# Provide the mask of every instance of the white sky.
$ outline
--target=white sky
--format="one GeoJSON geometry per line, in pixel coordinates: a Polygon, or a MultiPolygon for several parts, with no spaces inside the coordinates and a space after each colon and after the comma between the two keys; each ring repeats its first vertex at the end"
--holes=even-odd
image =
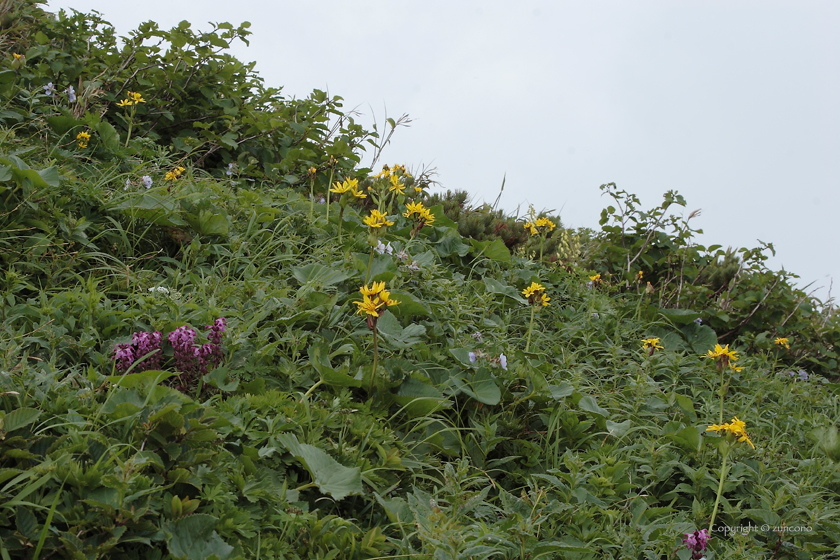
{"type": "Polygon", "coordinates": [[[153,20],[166,29],[188,19],[195,29],[210,29],[206,22],[252,23],[249,48],[237,43],[231,52],[244,62],[257,61],[256,69],[269,86],[282,87],[286,96],[303,97],[316,88],[344,97],[346,109],[359,108],[362,124],[406,113],[414,120],[411,127],[397,130],[382,162],[435,166],[443,188],[467,190],[476,201],[494,202],[505,173],[508,181],[500,205],[510,212],[528,205],[559,211],[565,226],[598,228],[599,211],[608,204],[597,187],[610,181],[640,197],[645,208],[660,204],[663,192],[674,188],[689,201],[684,215],[702,207],[702,215],[691,222],[705,231],[701,243],[756,247],[759,239],[775,244],[777,255],[770,263],[801,275],[803,284],[828,287],[831,277],[840,281],[840,251],[835,248],[840,190],[840,1],[636,1],[607,0],[538,2],[349,0],[285,1],[149,0],[117,3],[112,0],[50,0],[48,9],[98,10],[123,35],[143,21],[153,20]]]}

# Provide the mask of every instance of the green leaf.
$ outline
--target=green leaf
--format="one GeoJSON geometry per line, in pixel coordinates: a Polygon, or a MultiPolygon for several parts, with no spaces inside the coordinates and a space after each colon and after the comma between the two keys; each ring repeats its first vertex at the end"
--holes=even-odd
{"type": "Polygon", "coordinates": [[[418,300],[409,292],[401,290],[394,290],[390,292],[392,298],[400,303],[389,310],[399,317],[427,317],[431,316],[431,312],[426,307],[423,303],[418,300]]]}
{"type": "Polygon", "coordinates": [[[692,323],[681,328],[682,333],[685,338],[688,345],[695,353],[704,354],[709,350],[713,349],[715,345],[718,341],[717,336],[713,329],[705,325],[700,325],[692,323]]]}
{"type": "Polygon", "coordinates": [[[361,380],[356,379],[348,374],[337,371],[331,367],[329,360],[329,347],[323,342],[318,342],[309,347],[309,352],[310,362],[319,374],[323,382],[327,385],[334,387],[361,387],[361,380]]]}
{"type": "Polygon", "coordinates": [[[665,318],[677,325],[685,325],[691,323],[696,319],[700,317],[700,313],[691,310],[681,309],[665,309],[663,308],[658,311],[665,318]]]}
{"type": "Polygon", "coordinates": [[[570,395],[574,394],[574,387],[570,383],[566,382],[562,382],[558,385],[549,385],[549,389],[551,393],[552,399],[558,400],[570,395]]]}
{"type": "Polygon", "coordinates": [[[479,241],[470,239],[473,251],[476,257],[482,256],[494,261],[507,263],[511,261],[511,253],[507,247],[501,239],[496,238],[492,241],[479,241]]]}
{"type": "Polygon", "coordinates": [[[495,405],[500,402],[501,392],[488,368],[481,367],[472,375],[467,374],[463,375],[453,376],[452,380],[454,384],[460,391],[478,401],[488,405],[495,405]]]}
{"type": "Polygon", "coordinates": [[[501,283],[489,277],[484,277],[484,283],[488,292],[488,293],[501,295],[511,299],[519,303],[526,304],[527,300],[523,298],[515,288],[509,285],[501,283]]]}
{"type": "Polygon", "coordinates": [[[107,376],[107,381],[113,385],[128,388],[134,388],[143,385],[158,384],[162,381],[177,375],[176,373],[159,370],[148,370],[142,372],[123,375],[107,376]]]}
{"type": "Polygon", "coordinates": [[[338,501],[349,495],[359,495],[363,493],[363,488],[361,482],[361,470],[357,467],[352,468],[343,466],[322,450],[307,444],[301,444],[293,434],[286,433],[277,436],[277,440],[297,459],[303,464],[312,477],[314,484],[324,493],[328,494],[338,501]]]}
{"type": "Polygon", "coordinates": [[[234,548],[223,541],[215,530],[218,518],[205,514],[195,514],[162,524],[161,528],[166,536],[169,552],[176,558],[180,560],[210,560],[214,557],[218,560],[225,560],[233,554],[234,548]]]}
{"type": "Polygon", "coordinates": [[[153,192],[134,193],[120,202],[110,207],[111,210],[118,211],[135,218],[145,219],[157,225],[172,227],[182,227],[188,225],[180,216],[178,203],[164,194],[153,192]]]}
{"type": "Polygon", "coordinates": [[[607,418],[610,416],[609,411],[600,407],[592,396],[587,395],[582,397],[578,403],[578,407],[582,410],[607,418]]]}
{"type": "Polygon", "coordinates": [[[72,117],[66,116],[51,116],[46,118],[46,120],[50,128],[59,135],[62,136],[66,134],[75,128],[83,125],[82,122],[72,117]]]}
{"type": "Polygon", "coordinates": [[[445,258],[453,255],[464,256],[469,252],[470,246],[463,243],[462,238],[456,231],[449,230],[443,238],[434,245],[440,257],[445,258]]]}
{"type": "Polygon", "coordinates": [[[313,263],[302,267],[295,267],[293,270],[293,275],[302,285],[310,282],[324,287],[333,285],[342,282],[350,276],[342,271],[332,269],[316,263],[313,263]]]}
{"type": "Polygon", "coordinates": [[[442,203],[428,209],[435,217],[435,221],[434,223],[435,227],[442,226],[440,227],[452,228],[457,229],[457,224],[445,215],[444,209],[442,203]]]}
{"type": "Polygon", "coordinates": [[[606,427],[609,433],[613,436],[618,438],[626,434],[629,430],[633,422],[629,419],[619,423],[610,420],[606,420],[606,427]]]}
{"type": "Polygon", "coordinates": [[[229,370],[225,367],[219,367],[209,372],[202,377],[203,381],[216,388],[221,391],[228,392],[235,391],[239,384],[239,380],[235,378],[228,380],[229,370]]]}
{"type": "Polygon", "coordinates": [[[400,386],[397,393],[394,397],[395,401],[401,406],[405,408],[406,413],[411,417],[420,417],[427,416],[449,405],[448,401],[442,393],[436,388],[428,384],[413,378],[407,378],[400,386]]]}
{"type": "Polygon", "coordinates": [[[675,394],[675,397],[677,405],[691,420],[693,422],[697,422],[697,417],[696,412],[694,408],[693,401],[688,397],[679,394],[675,394]]]}
{"type": "Polygon", "coordinates": [[[395,348],[400,349],[407,348],[421,341],[421,337],[426,333],[425,325],[411,324],[403,329],[395,316],[388,310],[377,320],[377,329],[383,340],[395,348]]]}
{"type": "Polygon", "coordinates": [[[19,408],[6,414],[0,423],[0,430],[11,432],[24,427],[34,422],[39,418],[41,411],[34,408],[25,407],[23,408],[19,408]]]}
{"type": "Polygon", "coordinates": [[[96,126],[96,130],[104,147],[112,152],[118,151],[120,147],[120,140],[119,135],[114,127],[109,122],[103,121],[96,126]]]}

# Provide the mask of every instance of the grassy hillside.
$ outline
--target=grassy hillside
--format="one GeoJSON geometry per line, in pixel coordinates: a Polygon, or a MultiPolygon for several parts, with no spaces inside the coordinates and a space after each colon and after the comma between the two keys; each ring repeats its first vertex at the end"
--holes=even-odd
{"type": "Polygon", "coordinates": [[[840,408],[837,379],[840,326],[836,310],[793,286],[794,275],[764,266],[770,245],[752,250],[698,246],[693,221],[672,213],[686,202],[672,191],[652,210],[613,184],[600,187],[614,200],[601,216],[601,231],[564,229],[559,217],[533,211],[523,219],[470,203],[465,192],[430,193],[431,178],[406,166],[364,169],[361,156],[378,156],[396,121],[382,131],[366,131],[341,111],[341,99],[316,91],[306,99],[288,99],[224,51],[232,41],[248,39],[247,24],[195,31],[186,22],[168,31],[146,23],[121,44],[99,15],[46,14],[33,0],[0,5],[0,278],[0,558],[370,559],[823,558],[840,558],[840,408]]]}

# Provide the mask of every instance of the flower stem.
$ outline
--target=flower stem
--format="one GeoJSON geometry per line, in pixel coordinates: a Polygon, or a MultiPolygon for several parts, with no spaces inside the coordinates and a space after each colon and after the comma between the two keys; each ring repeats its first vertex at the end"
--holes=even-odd
{"type": "Polygon", "coordinates": [[[378,364],[378,336],[376,325],[374,325],[373,331],[374,353],[373,369],[372,369],[369,389],[369,393],[372,394],[373,392],[375,377],[377,372],[378,364]]]}
{"type": "Polygon", "coordinates": [[[342,205],[340,208],[339,220],[338,239],[338,243],[341,244],[342,238],[342,231],[343,215],[345,207],[342,205]]]}
{"type": "Polygon", "coordinates": [[[301,400],[301,402],[307,399],[311,394],[314,390],[324,383],[324,381],[322,377],[321,379],[312,386],[304,395],[301,400]]]}
{"type": "Polygon", "coordinates": [[[724,396],[725,392],[724,383],[724,376],[725,368],[721,366],[720,368],[721,372],[720,400],[720,409],[719,424],[723,424],[723,420],[724,396]]]}
{"type": "Polygon", "coordinates": [[[729,451],[728,447],[723,456],[723,459],[721,467],[721,472],[718,490],[710,522],[709,529],[710,535],[713,531],[714,523],[719,505],[721,495],[722,495],[723,488],[726,476],[727,462],[729,451]]]}
{"type": "Polygon", "coordinates": [[[313,175],[310,180],[310,205],[309,220],[311,224],[314,211],[314,184],[315,178],[313,175]]]}
{"type": "Polygon", "coordinates": [[[535,305],[531,305],[531,315],[526,345],[525,352],[529,351],[530,344],[533,327],[535,312],[535,305]]]}
{"type": "Polygon", "coordinates": [[[334,167],[331,167],[330,176],[327,186],[327,194],[326,204],[327,206],[326,211],[326,215],[327,227],[329,223],[330,206],[331,202],[330,201],[330,197],[333,177],[334,175],[334,167]]]}
{"type": "Polygon", "coordinates": [[[366,274],[365,279],[365,285],[367,285],[369,279],[370,273],[372,267],[372,263],[374,255],[374,248],[371,248],[370,256],[366,274]]]}

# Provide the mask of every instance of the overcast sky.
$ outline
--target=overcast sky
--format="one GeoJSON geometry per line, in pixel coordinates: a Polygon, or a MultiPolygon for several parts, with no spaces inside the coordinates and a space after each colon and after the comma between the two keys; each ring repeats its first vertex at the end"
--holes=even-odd
{"type": "Polygon", "coordinates": [[[209,29],[207,22],[251,23],[250,48],[238,43],[231,52],[243,61],[257,61],[256,69],[269,86],[282,87],[287,96],[304,97],[316,87],[345,98],[345,109],[359,108],[362,124],[407,113],[414,120],[410,128],[399,129],[382,157],[385,162],[436,166],[442,187],[469,191],[476,202],[496,200],[505,173],[508,179],[500,205],[510,211],[528,206],[558,210],[566,227],[598,227],[599,211],[608,204],[597,187],[610,181],[640,197],[645,208],[660,204],[662,193],[675,188],[689,201],[684,215],[700,207],[703,213],[691,223],[705,231],[700,243],[755,247],[759,240],[775,244],[777,256],[770,265],[800,274],[801,285],[828,286],[832,277],[840,283],[840,251],[835,247],[840,201],[840,2],[831,1],[550,1],[482,2],[353,0],[281,1],[150,0],[117,3],[112,0],[51,0],[48,9],[98,10],[123,35],[143,21],[153,20],[166,29],[186,19],[199,29],[209,29]]]}

